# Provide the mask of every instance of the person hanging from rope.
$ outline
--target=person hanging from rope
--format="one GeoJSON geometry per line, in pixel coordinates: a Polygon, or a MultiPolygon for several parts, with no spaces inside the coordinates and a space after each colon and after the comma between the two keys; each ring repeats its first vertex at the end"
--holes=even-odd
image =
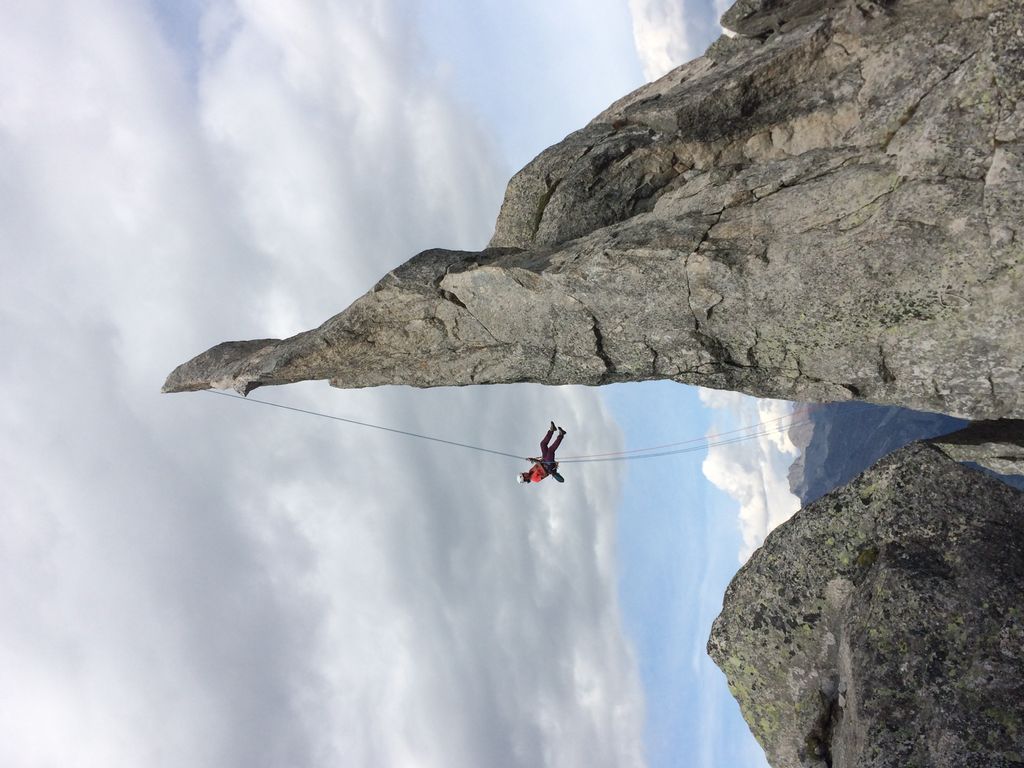
{"type": "Polygon", "coordinates": [[[555,452],[561,443],[566,433],[564,429],[555,425],[552,420],[549,429],[540,444],[541,456],[536,458],[532,457],[526,460],[533,462],[531,469],[525,472],[517,473],[516,477],[518,483],[524,483],[539,482],[550,475],[558,482],[564,482],[564,478],[557,472],[558,463],[555,459],[555,452]],[[551,439],[557,428],[559,434],[554,443],[550,444],[551,439]]]}

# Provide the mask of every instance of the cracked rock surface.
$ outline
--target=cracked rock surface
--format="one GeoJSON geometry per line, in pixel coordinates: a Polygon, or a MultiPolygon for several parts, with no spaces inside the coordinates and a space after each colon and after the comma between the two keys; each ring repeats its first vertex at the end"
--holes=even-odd
{"type": "Polygon", "coordinates": [[[727,676],[730,689],[773,768],[904,768],[908,766],[1020,768],[1024,757],[1024,493],[953,461],[934,446],[916,442],[889,455],[849,484],[813,502],[773,531],[731,582],[708,643],[708,651],[727,676]]]}
{"type": "Polygon", "coordinates": [[[956,461],[975,463],[1000,475],[1024,475],[1024,420],[1013,419],[974,422],[965,429],[928,440],[956,461]]]}
{"type": "Polygon", "coordinates": [[[244,393],[263,385],[324,378],[340,388],[398,384],[429,386],[531,381],[553,384],[665,379],[800,401],[860,399],[980,419],[1024,417],[1024,27],[1022,0],[869,1],[741,0],[724,17],[739,36],[719,39],[704,55],[618,101],[582,129],[544,152],[511,179],[490,247],[479,253],[428,250],[384,277],[371,291],[320,327],[289,339],[223,343],[176,369],[164,384],[167,392],[226,386],[244,393]]]}

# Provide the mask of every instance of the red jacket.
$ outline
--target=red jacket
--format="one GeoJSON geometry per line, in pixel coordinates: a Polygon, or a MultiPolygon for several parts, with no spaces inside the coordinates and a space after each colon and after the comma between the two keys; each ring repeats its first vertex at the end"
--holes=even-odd
{"type": "MultiPolygon", "coordinates": [[[[529,472],[529,482],[539,482],[545,478],[550,474],[541,463],[535,462],[529,472]]],[[[557,470],[557,462],[553,467],[557,470]]]]}

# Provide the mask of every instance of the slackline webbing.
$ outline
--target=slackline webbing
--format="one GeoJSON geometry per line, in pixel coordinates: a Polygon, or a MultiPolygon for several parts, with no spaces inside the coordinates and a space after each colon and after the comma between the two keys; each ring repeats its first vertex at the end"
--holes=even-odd
{"type": "MultiPolygon", "coordinates": [[[[808,418],[768,429],[766,425],[786,419],[791,419],[810,409],[802,408],[790,414],[753,425],[730,430],[705,437],[640,449],[569,457],[557,459],[559,464],[623,461],[670,456],[700,451],[713,447],[738,443],[743,441],[784,431],[793,426],[808,423],[808,418]],[[658,450],[670,447],[674,450],[658,450]],[[682,448],[673,448],[681,445],[687,446],[682,448]]],[[[201,390],[208,393],[246,402],[277,408],[387,432],[520,460],[530,460],[525,457],[501,451],[399,429],[379,425],[301,408],[214,390],[201,390]]]]}

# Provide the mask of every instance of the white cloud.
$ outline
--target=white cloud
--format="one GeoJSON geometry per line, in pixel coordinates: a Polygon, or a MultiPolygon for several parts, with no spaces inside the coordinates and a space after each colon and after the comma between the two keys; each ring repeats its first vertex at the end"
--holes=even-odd
{"type": "Polygon", "coordinates": [[[630,0],[629,5],[633,23],[634,42],[644,70],[644,74],[648,81],[655,80],[677,66],[699,55],[699,51],[695,51],[688,38],[683,2],[679,0],[630,0]]]}
{"type": "Polygon", "coordinates": [[[655,80],[674,68],[703,54],[708,45],[724,31],[718,24],[719,17],[732,3],[728,0],[638,0],[629,0],[629,8],[632,20],[634,43],[646,77],[648,81],[655,80]]]}
{"type": "MultiPolygon", "coordinates": [[[[410,253],[433,244],[480,245],[488,236],[501,191],[500,163],[485,132],[415,65],[416,39],[393,2],[322,2],[288,10],[267,0],[210,3],[201,20],[205,47],[184,57],[164,44],[157,23],[134,4],[98,2],[5,6],[0,27],[0,337],[8,372],[0,393],[0,602],[0,763],[90,766],[625,765],[641,763],[642,698],[615,599],[614,514],[620,478],[606,469],[568,472],[565,486],[520,488],[511,462],[202,394],[161,396],[158,388],[170,367],[216,341],[290,332],[323,320],[410,253]]],[[[343,392],[312,384],[255,394],[331,413],[529,454],[550,417],[566,423],[574,453],[614,449],[617,431],[595,390],[529,387],[343,392]]]]}
{"type": "Polygon", "coordinates": [[[722,412],[716,417],[708,434],[708,439],[714,441],[716,435],[723,434],[722,439],[729,440],[749,434],[758,436],[731,443],[711,446],[702,465],[703,472],[709,481],[734,499],[739,505],[739,521],[743,544],[738,560],[743,563],[764,540],[768,533],[800,508],[799,500],[788,488],[788,469],[799,452],[789,439],[786,427],[791,423],[792,403],[772,400],[757,400],[738,393],[701,389],[700,396],[703,403],[722,412]],[[741,427],[752,427],[750,431],[732,432],[741,427]]]}
{"type": "Polygon", "coordinates": [[[491,233],[506,175],[490,138],[419,67],[414,55],[418,46],[413,30],[395,21],[396,9],[391,2],[310,3],[299,9],[262,0],[245,4],[243,11],[220,2],[204,27],[207,51],[200,88],[200,118],[224,186],[237,197],[245,235],[265,257],[291,263],[287,275],[278,275],[268,297],[276,335],[289,334],[317,323],[358,296],[381,275],[430,243],[456,247],[482,247],[491,233]]]}

